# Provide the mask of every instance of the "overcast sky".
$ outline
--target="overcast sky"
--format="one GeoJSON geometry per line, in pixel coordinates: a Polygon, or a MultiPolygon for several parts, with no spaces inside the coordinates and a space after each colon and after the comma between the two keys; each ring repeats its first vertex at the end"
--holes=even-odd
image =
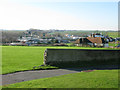
{"type": "Polygon", "coordinates": [[[94,0],[91,2],[89,2],[86,0],[86,2],[80,2],[80,0],[77,0],[73,2],[72,0],[60,1],[53,0],[48,2],[49,1],[35,0],[0,0],[0,29],[17,30],[15,29],[22,30],[26,30],[30,28],[43,29],[53,29],[72,30],[117,30],[118,28],[118,4],[117,0],[116,1],[110,0],[106,0],[106,2],[97,2],[94,0]]]}

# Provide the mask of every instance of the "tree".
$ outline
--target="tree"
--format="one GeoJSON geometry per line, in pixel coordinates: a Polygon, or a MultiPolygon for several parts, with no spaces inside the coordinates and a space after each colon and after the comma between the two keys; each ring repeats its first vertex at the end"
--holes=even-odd
{"type": "Polygon", "coordinates": [[[56,43],[60,43],[59,42],[56,38],[54,42],[56,43]]]}

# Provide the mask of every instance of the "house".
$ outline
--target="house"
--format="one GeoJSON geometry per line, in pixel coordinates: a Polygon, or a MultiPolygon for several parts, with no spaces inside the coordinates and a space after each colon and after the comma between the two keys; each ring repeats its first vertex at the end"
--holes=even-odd
{"type": "Polygon", "coordinates": [[[62,43],[70,43],[70,41],[68,40],[61,40],[62,43]]]}
{"type": "Polygon", "coordinates": [[[87,37],[81,37],[81,38],[76,40],[75,43],[77,46],[87,46],[100,47],[108,47],[109,46],[107,41],[104,41],[106,40],[102,37],[104,36],[98,35],[96,37],[96,34],[91,34],[91,36],[87,37]],[[98,36],[99,36],[99,37],[98,38],[98,36]]]}
{"type": "Polygon", "coordinates": [[[28,45],[24,42],[16,41],[18,42],[13,42],[8,45],[12,46],[26,46],[28,45]]]}
{"type": "Polygon", "coordinates": [[[108,37],[109,42],[111,42],[115,41],[115,39],[111,37],[108,37]]]}
{"type": "Polygon", "coordinates": [[[119,41],[120,41],[120,37],[117,37],[116,40],[119,41]]]}
{"type": "Polygon", "coordinates": [[[103,44],[105,44],[105,42],[104,38],[98,37],[87,37],[87,38],[90,42],[91,43],[87,43],[92,46],[92,44],[95,48],[96,46],[99,47],[105,47],[103,46],[107,47],[108,46],[103,44]]]}
{"type": "Polygon", "coordinates": [[[104,34],[103,36],[102,33],[94,33],[96,34],[93,33],[87,36],[90,37],[98,37],[105,38],[104,34]]]}

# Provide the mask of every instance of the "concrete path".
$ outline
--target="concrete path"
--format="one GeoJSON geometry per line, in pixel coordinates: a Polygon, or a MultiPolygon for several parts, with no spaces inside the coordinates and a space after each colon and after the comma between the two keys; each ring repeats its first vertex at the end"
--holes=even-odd
{"type": "Polygon", "coordinates": [[[2,85],[4,85],[16,83],[20,82],[27,81],[35,79],[45,78],[50,77],[56,76],[63,75],[67,74],[80,72],[82,70],[77,69],[79,70],[75,69],[77,70],[67,69],[55,69],[53,70],[46,70],[32,71],[27,71],[14,73],[10,74],[2,75],[2,85]]]}
{"type": "Polygon", "coordinates": [[[50,77],[58,76],[72,73],[77,73],[78,72],[85,71],[86,72],[85,70],[89,70],[87,72],[88,72],[92,70],[102,70],[107,69],[107,70],[111,69],[109,70],[114,69],[119,69],[118,64],[117,66],[115,65],[105,65],[107,66],[104,65],[102,66],[93,67],[89,68],[91,67],[87,68],[74,68],[60,69],[47,70],[43,70],[31,71],[27,71],[19,72],[8,74],[2,75],[2,85],[4,85],[16,83],[20,82],[27,81],[35,79],[45,78],[50,77]]]}

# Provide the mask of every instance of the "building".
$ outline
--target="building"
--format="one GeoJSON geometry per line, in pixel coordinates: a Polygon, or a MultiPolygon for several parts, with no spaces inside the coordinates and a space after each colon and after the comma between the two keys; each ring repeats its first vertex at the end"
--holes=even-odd
{"type": "Polygon", "coordinates": [[[90,36],[86,37],[81,37],[81,38],[76,40],[75,43],[77,46],[87,46],[100,47],[109,47],[108,43],[105,39],[103,35],[97,34],[91,34],[90,36]]]}

